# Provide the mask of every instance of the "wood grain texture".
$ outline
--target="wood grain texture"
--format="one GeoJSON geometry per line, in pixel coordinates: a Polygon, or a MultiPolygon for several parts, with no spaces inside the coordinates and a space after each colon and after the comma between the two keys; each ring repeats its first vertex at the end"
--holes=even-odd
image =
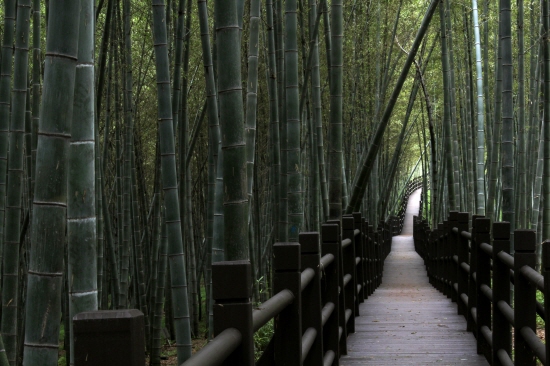
{"type": "Polygon", "coordinates": [[[476,342],[472,333],[466,332],[466,323],[463,317],[458,315],[456,305],[429,284],[423,261],[414,250],[412,234],[412,216],[417,213],[420,194],[420,189],[411,195],[407,210],[403,235],[393,237],[392,250],[386,260],[382,285],[360,307],[361,316],[356,318],[356,332],[350,335],[347,341],[349,353],[340,359],[340,365],[488,365],[483,356],[476,353],[476,342]]]}

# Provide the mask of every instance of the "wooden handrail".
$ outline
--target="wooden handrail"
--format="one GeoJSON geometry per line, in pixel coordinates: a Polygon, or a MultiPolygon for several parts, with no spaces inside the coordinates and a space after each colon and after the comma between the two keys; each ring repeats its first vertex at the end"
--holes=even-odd
{"type": "MultiPolygon", "coordinates": [[[[543,243],[543,257],[544,267],[541,274],[535,269],[536,261],[535,247],[536,241],[535,231],[529,230],[515,230],[514,254],[510,254],[510,225],[506,223],[490,223],[489,219],[474,215],[470,221],[468,213],[451,212],[447,220],[436,228],[430,228],[426,220],[416,217],[414,221],[414,235],[415,247],[423,258],[432,285],[457,301],[458,313],[464,315],[467,321],[468,329],[476,335],[478,353],[484,354],[490,364],[507,365],[535,365],[537,359],[545,365],[550,346],[542,343],[536,333],[536,315],[540,314],[544,321],[550,306],[550,301],[545,301],[544,305],[536,300],[536,290],[542,292],[545,298],[550,295],[550,284],[547,278],[550,274],[550,241],[543,243]],[[511,298],[510,286],[514,286],[514,298],[511,298]],[[514,348],[514,360],[510,357],[514,348]]],[[[550,328],[550,324],[545,322],[545,334],[550,328]]]]}
{"type": "Polygon", "coordinates": [[[257,364],[263,364],[262,359],[274,362],[269,364],[338,365],[339,356],[346,353],[346,337],[355,330],[355,319],[359,311],[359,303],[364,301],[381,283],[384,259],[390,251],[391,235],[394,231],[392,221],[381,222],[376,232],[359,213],[344,217],[340,220],[322,225],[322,233],[300,233],[299,243],[278,243],[273,246],[274,289],[275,295],[253,310],[250,302],[251,288],[250,262],[246,261],[213,263],[214,330],[217,334],[211,342],[184,364],[188,366],[197,365],[254,365],[252,340],[253,334],[273,319],[285,326],[275,325],[275,332],[270,344],[257,364]],[[235,289],[228,283],[237,279],[241,284],[235,289]]]}

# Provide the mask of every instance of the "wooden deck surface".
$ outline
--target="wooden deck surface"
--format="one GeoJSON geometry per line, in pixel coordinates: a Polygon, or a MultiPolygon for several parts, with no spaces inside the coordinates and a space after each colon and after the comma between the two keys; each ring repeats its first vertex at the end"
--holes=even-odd
{"type": "Polygon", "coordinates": [[[407,209],[407,213],[403,235],[393,237],[392,250],[385,262],[383,284],[360,307],[360,316],[356,318],[356,332],[348,337],[348,354],[340,358],[340,365],[488,365],[483,356],[477,355],[475,338],[472,333],[466,332],[466,323],[463,317],[457,315],[456,305],[429,284],[423,261],[414,250],[412,234],[412,215],[417,214],[420,194],[420,189],[412,194],[407,209]]]}

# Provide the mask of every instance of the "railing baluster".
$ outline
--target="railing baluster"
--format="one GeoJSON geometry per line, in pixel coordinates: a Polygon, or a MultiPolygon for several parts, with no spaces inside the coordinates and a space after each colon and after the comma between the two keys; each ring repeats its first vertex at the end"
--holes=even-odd
{"type": "Polygon", "coordinates": [[[535,268],[536,264],[536,256],[535,252],[536,238],[536,232],[532,230],[514,230],[514,287],[515,291],[514,298],[514,318],[515,322],[514,335],[515,365],[534,366],[536,363],[535,355],[532,349],[528,344],[523,336],[522,329],[526,327],[531,329],[536,333],[536,287],[526,278],[521,273],[520,269],[525,265],[535,268]]]}
{"type": "Polygon", "coordinates": [[[472,331],[475,337],[478,337],[475,319],[474,320],[474,315],[477,311],[477,291],[475,277],[476,279],[477,261],[477,252],[475,249],[476,245],[475,236],[475,232],[478,218],[483,218],[483,216],[477,215],[472,215],[472,228],[470,232],[472,233],[470,244],[470,259],[469,263],[470,267],[468,294],[467,319],[467,330],[472,331]]]}
{"type": "Polygon", "coordinates": [[[356,316],[359,316],[359,304],[364,302],[364,298],[365,288],[366,283],[364,273],[364,236],[362,231],[363,227],[363,220],[360,212],[353,213],[354,223],[354,229],[359,231],[359,235],[355,239],[355,257],[360,259],[355,270],[357,278],[356,282],[358,287],[356,291],[356,316]]]}
{"type": "Polygon", "coordinates": [[[235,365],[254,366],[254,357],[252,311],[252,307],[251,298],[252,294],[251,267],[249,261],[229,261],[227,262],[218,262],[212,264],[213,298],[215,302],[213,306],[213,310],[214,322],[213,326],[215,335],[219,334],[223,331],[230,328],[234,328],[240,332],[241,336],[241,343],[222,364],[225,366],[235,365]]]}
{"type": "Polygon", "coordinates": [[[483,327],[491,328],[491,301],[485,295],[481,293],[481,288],[482,284],[489,286],[491,285],[490,276],[490,257],[479,247],[483,243],[490,244],[490,219],[484,218],[479,218],[476,220],[475,237],[475,248],[472,247],[472,251],[476,250],[477,256],[476,287],[477,301],[477,320],[476,324],[477,344],[477,350],[478,354],[484,354],[486,358],[491,359],[491,349],[482,332],[483,327]]]}
{"type": "Polygon", "coordinates": [[[498,355],[499,351],[504,351],[511,356],[511,326],[498,305],[500,301],[510,303],[510,270],[497,256],[499,252],[510,253],[510,224],[507,222],[498,222],[493,224],[492,228],[493,238],[493,275],[492,279],[493,299],[493,313],[492,320],[493,342],[492,358],[495,366],[501,366],[502,364],[498,355]]]}
{"type": "Polygon", "coordinates": [[[340,257],[339,226],[332,224],[322,224],[322,255],[331,254],[334,256],[334,261],[329,267],[324,269],[324,303],[334,303],[334,310],[329,318],[323,327],[324,343],[324,350],[325,354],[330,351],[336,353],[331,366],[338,366],[338,361],[340,357],[339,324],[339,316],[340,310],[339,291],[340,257]]]}
{"type": "Polygon", "coordinates": [[[299,239],[301,250],[301,271],[307,268],[313,269],[315,273],[315,277],[311,282],[303,291],[301,295],[302,303],[302,329],[305,330],[309,328],[315,329],[316,333],[316,337],[303,364],[305,366],[314,366],[322,364],[323,356],[323,332],[321,311],[322,307],[321,302],[320,270],[319,265],[320,261],[319,248],[319,234],[316,232],[299,233],[299,239]]]}
{"type": "Polygon", "coordinates": [[[468,294],[468,275],[462,268],[462,263],[469,263],[468,246],[468,240],[461,235],[462,231],[468,231],[469,213],[465,212],[460,212],[458,216],[457,226],[458,230],[457,239],[457,247],[458,263],[457,272],[458,290],[457,309],[458,315],[463,315],[467,318],[467,305],[463,299],[462,294],[468,294]]]}
{"type": "Polygon", "coordinates": [[[347,239],[351,240],[351,244],[343,249],[343,266],[344,270],[343,275],[351,274],[351,279],[347,285],[344,285],[345,289],[345,295],[346,313],[352,311],[347,321],[347,334],[354,333],[355,331],[356,301],[356,278],[355,251],[354,218],[352,216],[345,216],[342,218],[343,234],[343,240],[347,239]]]}
{"type": "Polygon", "coordinates": [[[451,211],[449,218],[448,236],[449,254],[450,259],[448,269],[449,273],[450,285],[451,300],[458,303],[458,294],[455,290],[455,283],[458,290],[458,264],[454,262],[453,258],[454,254],[458,256],[458,236],[453,232],[453,228],[458,227],[458,220],[459,212],[455,211],[451,211]]]}
{"type": "Polygon", "coordinates": [[[451,268],[450,258],[451,248],[451,239],[449,234],[450,228],[450,221],[445,219],[444,224],[443,240],[442,255],[442,263],[443,271],[442,276],[443,294],[449,298],[453,297],[450,291],[452,285],[450,280],[451,268]]]}
{"type": "Polygon", "coordinates": [[[443,252],[444,246],[444,237],[445,227],[444,223],[439,223],[437,230],[437,239],[435,243],[436,245],[435,251],[436,255],[436,278],[437,288],[440,292],[444,292],[444,285],[443,281],[444,271],[444,264],[443,260],[444,256],[443,252]]]}
{"type": "MultiPolygon", "coordinates": [[[[274,293],[287,289],[292,292],[295,297],[294,302],[285,308],[275,319],[274,330],[274,356],[276,365],[301,365],[302,337],[301,310],[301,276],[300,245],[297,243],[277,243],[273,246],[274,288],[274,293]]],[[[233,365],[240,365],[236,363],[233,365]]]]}

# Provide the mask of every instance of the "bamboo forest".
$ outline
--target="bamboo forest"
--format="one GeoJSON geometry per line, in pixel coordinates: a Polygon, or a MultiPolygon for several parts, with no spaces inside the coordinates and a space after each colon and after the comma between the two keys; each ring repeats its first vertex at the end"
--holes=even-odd
{"type": "MultiPolygon", "coordinates": [[[[341,222],[343,216],[359,212],[375,230],[400,211],[407,185],[414,180],[422,184],[421,213],[433,228],[454,210],[510,223],[510,229],[536,229],[539,271],[542,242],[550,237],[550,24],[548,0],[58,0],[2,0],[0,66],[0,262],[1,270],[0,365],[50,366],[75,364],[73,317],[85,311],[137,309],[143,313],[145,353],[148,365],[180,365],[215,337],[211,270],[216,262],[246,261],[250,264],[251,302],[258,308],[274,294],[273,245],[296,242],[302,232],[321,232],[324,222],[341,222]]],[[[254,335],[254,348],[258,358],[273,334],[273,321],[254,335]]]]}

